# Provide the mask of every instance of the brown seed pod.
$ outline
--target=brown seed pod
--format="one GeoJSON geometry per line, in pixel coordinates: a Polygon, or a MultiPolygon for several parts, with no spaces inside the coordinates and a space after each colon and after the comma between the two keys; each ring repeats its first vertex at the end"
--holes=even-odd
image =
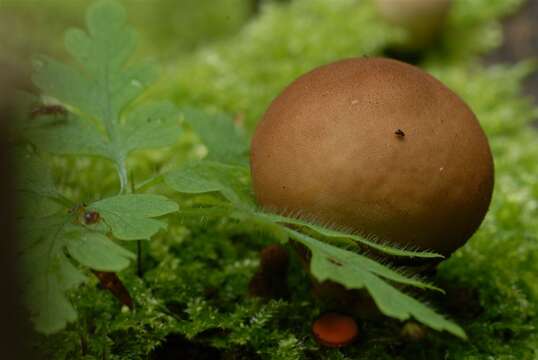
{"type": "Polygon", "coordinates": [[[337,348],[345,346],[350,344],[356,340],[358,336],[358,328],[357,324],[353,318],[349,316],[331,312],[324,314],[315,321],[312,328],[313,334],[317,342],[325,346],[337,348]]]}
{"type": "Polygon", "coordinates": [[[119,278],[116,273],[111,272],[107,272],[92,270],[93,274],[98,278],[102,287],[110,292],[113,296],[117,298],[121,304],[126,306],[130,309],[134,309],[134,304],[131,296],[129,292],[125,286],[119,278]]]}
{"type": "Polygon", "coordinates": [[[266,300],[275,299],[283,299],[287,298],[289,293],[287,285],[287,279],[285,278],[272,276],[261,271],[257,271],[252,278],[249,283],[249,295],[253,297],[261,298],[266,300]]]}
{"type": "Polygon", "coordinates": [[[254,275],[249,284],[249,295],[266,299],[282,299],[288,297],[287,273],[289,262],[289,257],[285,248],[280,245],[274,244],[266,247],[260,252],[260,268],[254,275]]]}
{"type": "Polygon", "coordinates": [[[282,246],[277,244],[273,244],[265,247],[260,254],[260,264],[262,271],[266,273],[277,274],[284,274],[287,272],[289,263],[289,256],[287,250],[282,246]]]}

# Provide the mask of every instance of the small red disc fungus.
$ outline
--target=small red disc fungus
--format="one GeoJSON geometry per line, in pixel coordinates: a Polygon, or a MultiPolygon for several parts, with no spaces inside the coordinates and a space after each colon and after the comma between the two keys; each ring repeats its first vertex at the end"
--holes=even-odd
{"type": "Polygon", "coordinates": [[[349,316],[336,313],[326,313],[319,318],[314,322],[312,330],[317,342],[325,346],[337,348],[345,346],[355,341],[358,335],[358,327],[354,319],[349,316]]]}

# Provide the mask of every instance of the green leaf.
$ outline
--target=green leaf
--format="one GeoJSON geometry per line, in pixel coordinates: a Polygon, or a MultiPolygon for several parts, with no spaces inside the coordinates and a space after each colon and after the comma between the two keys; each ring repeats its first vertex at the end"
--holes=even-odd
{"type": "Polygon", "coordinates": [[[135,255],[117,244],[103,234],[98,232],[90,231],[80,231],[72,233],[72,237],[67,246],[70,255],[81,264],[90,268],[100,271],[118,272],[126,268],[129,264],[131,259],[135,259],[135,255]]]}
{"type": "MultiPolygon", "coordinates": [[[[338,247],[313,238],[307,235],[284,227],[285,231],[295,238],[303,236],[314,241],[319,244],[318,248],[322,250],[326,253],[326,257],[328,261],[334,260],[341,267],[348,268],[352,268],[360,272],[367,272],[394,282],[423,289],[437,290],[443,293],[443,290],[414,278],[410,278],[379,263],[366,256],[347,250],[338,247]]],[[[298,240],[302,242],[303,238],[298,240]]],[[[261,219],[265,219],[263,216],[261,219]]]]}
{"type": "Polygon", "coordinates": [[[25,223],[22,239],[24,244],[21,256],[21,276],[23,288],[23,294],[29,308],[31,318],[37,330],[43,333],[48,334],[61,330],[68,323],[76,319],[76,312],[66,296],[66,292],[77,287],[85,280],[85,276],[71,264],[65,255],[63,250],[67,241],[65,234],[66,229],[70,227],[69,217],[58,215],[41,219],[34,219],[25,223]]]}
{"type": "Polygon", "coordinates": [[[88,84],[89,80],[83,77],[75,68],[68,66],[48,57],[44,56],[34,60],[34,73],[32,79],[34,83],[42,92],[59,100],[63,103],[77,109],[83,113],[90,114],[94,113],[96,105],[94,103],[91,92],[90,86],[96,86],[88,84]]]}
{"type": "Polygon", "coordinates": [[[15,161],[15,166],[17,166],[17,179],[16,190],[21,191],[33,192],[45,197],[53,196],[57,193],[51,171],[44,161],[38,154],[20,149],[16,150],[14,155],[15,161]]]}
{"type": "MultiPolygon", "coordinates": [[[[65,37],[66,49],[79,64],[71,66],[46,57],[36,60],[33,80],[45,96],[55,99],[67,108],[68,114],[42,116],[27,122],[18,128],[37,148],[58,154],[76,154],[100,156],[114,161],[118,170],[122,193],[128,190],[126,159],[131,151],[170,145],[176,141],[180,128],[175,107],[169,103],[161,102],[143,106],[128,114],[123,113],[157,76],[152,64],[132,65],[129,60],[135,49],[136,37],[134,30],[127,26],[125,10],[115,1],[97,1],[87,12],[87,32],[77,29],[69,30],[65,37]]],[[[67,323],[76,319],[76,312],[67,297],[68,291],[77,287],[85,278],[70,261],[75,259],[82,265],[104,271],[119,271],[127,266],[133,254],[119,246],[100,231],[108,227],[118,239],[138,239],[149,238],[167,224],[154,218],[177,210],[177,204],[164,197],[155,195],[126,195],[97,201],[88,208],[99,212],[103,221],[99,225],[83,226],[81,212],[73,209],[74,204],[57,192],[49,170],[41,159],[26,153],[20,162],[23,169],[17,190],[36,199],[51,198],[64,206],[56,215],[43,217],[42,208],[34,204],[30,207],[33,218],[23,218],[19,223],[21,231],[20,253],[24,283],[24,290],[37,330],[49,334],[64,328],[67,323]]]]}
{"type": "Polygon", "coordinates": [[[381,265],[370,259],[343,249],[327,244],[299,232],[289,229],[285,229],[289,236],[309,248],[312,254],[310,266],[310,271],[320,282],[328,280],[334,281],[350,289],[358,289],[365,288],[370,294],[381,312],[386,315],[403,321],[413,317],[418,321],[438,331],[446,331],[461,338],[466,338],[464,330],[455,323],[443,317],[422,303],[403,293],[387,283],[382,278],[405,284],[421,287],[428,287],[419,284],[415,280],[406,278],[381,265]]]}
{"type": "Polygon", "coordinates": [[[21,277],[24,297],[30,311],[31,318],[35,325],[36,330],[46,334],[54,333],[64,328],[66,324],[75,320],[77,315],[67,296],[69,291],[78,287],[86,278],[71,262],[66,256],[66,250],[72,258],[82,265],[101,271],[119,271],[128,266],[130,260],[135,258],[134,254],[119,246],[103,234],[95,231],[76,223],[77,215],[68,213],[60,213],[55,215],[39,218],[19,220],[18,226],[20,234],[19,250],[21,266],[21,277]]]}
{"type": "Polygon", "coordinates": [[[180,132],[179,122],[175,120],[176,110],[170,103],[163,102],[147,105],[128,115],[123,114],[127,107],[144,92],[157,76],[156,68],[151,64],[132,64],[128,61],[136,49],[136,35],[134,30],[126,24],[126,16],[124,8],[115,1],[98,1],[88,10],[86,19],[88,31],[73,28],[65,33],[65,45],[68,51],[78,63],[79,67],[67,65],[46,57],[41,58],[35,62],[36,70],[32,80],[43,93],[56,99],[68,107],[76,116],[71,115],[59,122],[29,129],[27,137],[40,148],[58,154],[77,154],[101,156],[115,162],[120,180],[121,192],[125,194],[129,190],[126,163],[127,155],[134,150],[153,148],[171,145],[176,141],[180,132]]]}
{"type": "Polygon", "coordinates": [[[85,81],[87,104],[88,114],[101,120],[107,129],[119,121],[119,115],[126,105],[139,96],[150,83],[156,79],[156,73],[153,67],[148,65],[132,65],[126,68],[127,61],[135,51],[137,41],[135,31],[126,24],[126,14],[124,8],[115,1],[99,1],[88,9],[86,18],[88,33],[78,29],[68,30],[65,36],[65,45],[68,51],[84,68],[89,81],[85,81]]]}
{"type": "Polygon", "coordinates": [[[88,206],[89,209],[97,211],[105,222],[110,226],[113,235],[117,238],[123,240],[133,240],[148,239],[160,230],[166,228],[166,222],[154,218],[174,212],[178,211],[178,204],[163,196],[147,194],[132,194],[128,195],[120,195],[95,202],[88,206]]]}
{"type": "Polygon", "coordinates": [[[231,202],[237,205],[245,205],[252,208],[254,204],[250,188],[247,182],[249,178],[249,173],[248,168],[209,161],[201,160],[203,161],[192,161],[185,164],[180,168],[164,175],[164,180],[166,184],[176,191],[183,193],[196,194],[212,192],[220,192],[227,199],[231,202]]]}
{"type": "Polygon", "coordinates": [[[230,116],[220,113],[212,114],[199,110],[191,108],[186,108],[182,110],[185,120],[196,133],[207,148],[208,152],[207,159],[228,164],[243,165],[248,165],[248,154],[249,146],[248,139],[242,130],[234,124],[233,120],[230,116]]]}
{"type": "Polygon", "coordinates": [[[61,239],[63,229],[69,222],[70,218],[64,214],[53,214],[53,215],[31,218],[28,217],[19,219],[17,222],[18,226],[18,236],[20,240],[18,243],[18,250],[23,253],[45,241],[53,242],[54,240],[47,237],[48,236],[56,236],[61,239]]]}
{"type": "Polygon", "coordinates": [[[51,214],[59,210],[59,204],[68,207],[74,205],[71,201],[59,193],[56,189],[51,171],[39,154],[23,149],[15,149],[13,158],[15,167],[17,171],[17,181],[15,189],[19,194],[19,201],[22,206],[18,209],[25,216],[33,216],[37,215],[41,216],[45,213],[51,214]]]}
{"type": "Polygon", "coordinates": [[[328,238],[343,239],[348,239],[352,241],[366,246],[391,256],[426,258],[443,258],[443,256],[433,252],[408,250],[381,243],[376,242],[354,234],[350,234],[316,225],[303,220],[287,217],[275,214],[257,213],[257,216],[261,217],[273,222],[277,223],[303,226],[313,230],[320,235],[328,238]]]}
{"type": "Polygon", "coordinates": [[[114,151],[102,133],[91,123],[82,119],[75,115],[70,114],[70,116],[55,122],[42,126],[30,128],[25,132],[25,136],[35,145],[40,149],[49,152],[57,154],[71,154],[101,156],[110,159],[114,158],[114,151]]]}
{"type": "Polygon", "coordinates": [[[149,149],[172,145],[176,142],[181,132],[178,120],[178,112],[175,106],[169,102],[159,102],[145,105],[138,108],[129,114],[126,121],[123,125],[121,131],[121,147],[128,153],[134,150],[149,149]]]}
{"type": "Polygon", "coordinates": [[[50,264],[56,268],[53,273],[48,269],[43,274],[44,280],[36,283],[32,290],[30,297],[35,301],[32,310],[32,319],[37,330],[45,334],[52,334],[64,328],[68,323],[76,320],[77,314],[73,306],[66,296],[66,292],[77,287],[86,280],[86,277],[72,265],[66,257],[62,256],[55,259],[54,263],[50,264]]]}

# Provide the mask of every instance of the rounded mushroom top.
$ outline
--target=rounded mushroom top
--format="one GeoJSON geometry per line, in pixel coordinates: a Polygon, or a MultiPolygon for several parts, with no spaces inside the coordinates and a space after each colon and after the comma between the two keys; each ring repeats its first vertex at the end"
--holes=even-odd
{"type": "Polygon", "coordinates": [[[381,240],[424,249],[432,249],[447,255],[463,244],[479,226],[489,206],[493,185],[493,162],[487,140],[473,112],[459,97],[437,80],[416,67],[393,60],[376,58],[354,58],[320,67],[298,78],[274,100],[256,129],[251,148],[251,167],[254,190],[259,203],[270,210],[307,218],[329,226],[349,229],[366,236],[375,236],[381,240]]]}
{"type": "Polygon", "coordinates": [[[312,331],[316,340],[323,345],[336,348],[348,345],[355,341],[358,336],[358,325],[352,317],[336,313],[326,313],[319,317],[314,323],[312,327],[312,331]]]}

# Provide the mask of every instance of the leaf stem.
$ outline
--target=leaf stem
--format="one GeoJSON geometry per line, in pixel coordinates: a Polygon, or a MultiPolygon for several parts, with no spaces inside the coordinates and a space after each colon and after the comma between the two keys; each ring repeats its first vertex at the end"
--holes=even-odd
{"type": "Polygon", "coordinates": [[[144,181],[136,185],[135,189],[138,191],[143,191],[156,185],[163,182],[165,180],[164,179],[163,175],[159,175],[144,181]]]}
{"type": "Polygon", "coordinates": [[[125,159],[123,156],[118,159],[117,158],[116,165],[118,174],[120,182],[120,194],[125,194],[129,192],[130,192],[129,181],[126,163],[125,159]]]}
{"type": "Polygon", "coordinates": [[[141,240],[137,240],[137,275],[139,278],[143,278],[143,274],[142,257],[142,244],[141,240]]]}
{"type": "MultiPolygon", "coordinates": [[[[142,279],[143,278],[143,274],[142,253],[142,242],[141,240],[137,240],[136,244],[137,252],[137,259],[136,263],[137,267],[137,276],[142,279]]],[[[131,182],[130,180],[131,189],[130,189],[133,194],[136,192],[136,188],[135,184],[134,175],[132,171],[130,174],[131,182]]]]}

